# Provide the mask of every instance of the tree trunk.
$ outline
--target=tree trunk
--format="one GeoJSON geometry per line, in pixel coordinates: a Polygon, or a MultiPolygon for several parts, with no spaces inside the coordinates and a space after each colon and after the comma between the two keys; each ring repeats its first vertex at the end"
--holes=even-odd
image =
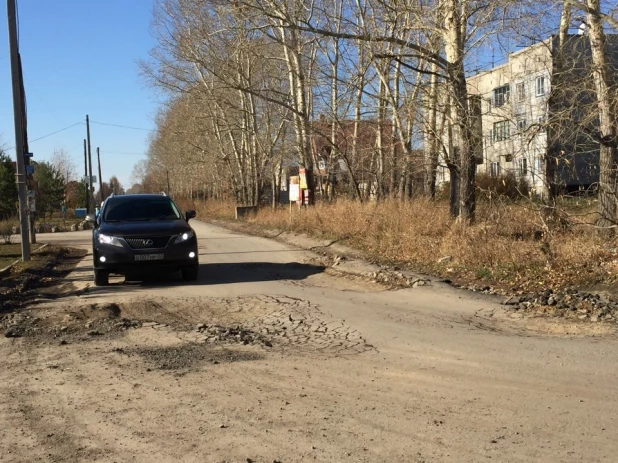
{"type": "MultiPolygon", "coordinates": [[[[451,113],[453,127],[455,131],[453,140],[454,148],[458,148],[459,168],[459,194],[458,219],[466,223],[473,223],[475,216],[475,181],[476,165],[475,156],[472,150],[471,110],[468,100],[464,63],[464,46],[468,16],[467,12],[468,4],[467,0],[445,0],[445,22],[443,32],[445,47],[445,52],[448,63],[448,75],[453,105],[451,113]]],[[[456,210],[451,204],[451,212],[456,210]]],[[[452,178],[450,183],[454,183],[452,178]]]]}
{"type": "MultiPolygon", "coordinates": [[[[385,157],[383,136],[386,116],[386,83],[384,79],[380,79],[378,88],[376,142],[376,156],[375,160],[376,166],[376,199],[380,200],[384,198],[385,188],[384,184],[385,180],[385,157]]],[[[376,66],[388,69],[389,63],[380,61],[376,66]]],[[[383,75],[388,74],[382,71],[379,71],[383,75]]],[[[370,192],[372,187],[370,186],[370,192]]]]}
{"type": "Polygon", "coordinates": [[[438,93],[437,88],[438,84],[437,73],[438,69],[436,64],[432,63],[431,69],[432,73],[430,80],[430,86],[428,98],[429,110],[429,115],[428,128],[426,129],[425,164],[425,181],[424,183],[425,195],[434,200],[436,193],[436,174],[437,170],[439,153],[437,119],[438,93]]]}
{"type": "MultiPolygon", "coordinates": [[[[569,70],[565,70],[564,59],[564,49],[568,34],[571,18],[571,7],[567,2],[563,2],[558,35],[557,49],[553,58],[552,81],[552,88],[548,102],[549,113],[559,113],[565,109],[557,106],[563,105],[567,101],[564,74],[569,70]]],[[[548,142],[547,151],[544,161],[544,176],[545,180],[543,188],[543,200],[550,208],[554,207],[557,194],[557,180],[556,176],[557,162],[560,151],[560,142],[561,136],[559,124],[550,123],[547,128],[547,136],[548,142]]]]}
{"type": "Polygon", "coordinates": [[[313,161],[309,139],[309,127],[306,99],[306,84],[300,56],[300,44],[298,38],[298,31],[293,28],[288,28],[282,19],[279,25],[285,59],[288,69],[288,73],[291,95],[294,106],[294,124],[297,142],[297,148],[301,164],[306,168],[313,169],[313,161]]]}
{"type": "Polygon", "coordinates": [[[608,229],[617,224],[616,193],[616,115],[613,110],[612,94],[610,90],[611,82],[605,46],[606,39],[600,14],[600,0],[587,0],[589,33],[593,63],[593,72],[599,112],[600,150],[600,168],[599,191],[598,214],[597,225],[606,228],[608,234],[614,236],[614,228],[608,229]]]}

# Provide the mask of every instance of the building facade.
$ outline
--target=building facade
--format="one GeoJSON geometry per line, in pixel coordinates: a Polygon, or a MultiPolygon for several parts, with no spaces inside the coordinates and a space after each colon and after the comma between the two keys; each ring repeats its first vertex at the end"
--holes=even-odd
{"type": "MultiPolygon", "coordinates": [[[[482,156],[477,165],[477,173],[486,173],[490,176],[495,177],[511,173],[520,180],[525,180],[534,194],[543,195],[548,183],[547,159],[551,159],[554,182],[560,192],[593,188],[599,180],[598,143],[593,139],[597,116],[589,38],[584,35],[569,35],[558,67],[558,42],[555,36],[509,55],[506,63],[467,78],[469,97],[482,100],[480,123],[473,128],[482,139],[482,156]]],[[[618,63],[618,49],[615,37],[610,37],[607,44],[611,63],[618,63]]],[[[449,177],[445,163],[441,163],[437,176],[438,183],[448,181],[449,177]]]]}

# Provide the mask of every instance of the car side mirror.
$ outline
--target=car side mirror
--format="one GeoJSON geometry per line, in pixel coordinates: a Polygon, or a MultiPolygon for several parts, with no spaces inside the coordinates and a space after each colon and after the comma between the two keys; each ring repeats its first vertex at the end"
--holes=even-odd
{"type": "Polygon", "coordinates": [[[196,211],[194,210],[187,210],[185,214],[186,221],[188,221],[191,219],[196,217],[196,211]]]}
{"type": "Polygon", "coordinates": [[[85,218],[86,223],[87,222],[94,223],[96,222],[96,218],[95,214],[87,214],[85,218]]]}

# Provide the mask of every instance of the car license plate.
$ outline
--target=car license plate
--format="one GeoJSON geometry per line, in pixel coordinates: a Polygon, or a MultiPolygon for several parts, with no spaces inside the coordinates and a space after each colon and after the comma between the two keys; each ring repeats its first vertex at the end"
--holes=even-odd
{"type": "Polygon", "coordinates": [[[158,253],[160,254],[139,254],[134,256],[136,261],[146,261],[157,260],[161,260],[165,257],[163,253],[158,253]]]}

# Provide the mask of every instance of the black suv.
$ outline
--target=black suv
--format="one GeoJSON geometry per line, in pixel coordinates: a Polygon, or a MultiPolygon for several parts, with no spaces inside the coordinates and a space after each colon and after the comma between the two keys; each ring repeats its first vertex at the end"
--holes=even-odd
{"type": "Polygon", "coordinates": [[[89,214],[87,220],[94,223],[93,238],[93,250],[94,282],[97,287],[107,285],[110,273],[125,275],[132,275],[157,269],[180,270],[185,281],[197,280],[198,274],[198,250],[196,234],[187,222],[196,216],[195,211],[189,210],[183,216],[174,202],[164,194],[132,194],[128,195],[111,196],[104,201],[98,215],[89,214]]]}

